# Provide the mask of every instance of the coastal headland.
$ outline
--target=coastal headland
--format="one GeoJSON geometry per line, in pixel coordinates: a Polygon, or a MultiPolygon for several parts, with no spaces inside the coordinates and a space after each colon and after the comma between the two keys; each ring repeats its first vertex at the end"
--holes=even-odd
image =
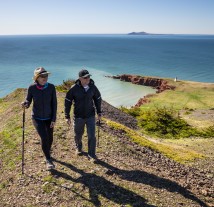
{"type": "Polygon", "coordinates": [[[141,98],[135,106],[139,106],[143,105],[147,103],[148,107],[148,103],[153,102],[150,106],[153,104],[163,105],[164,102],[167,106],[172,105],[177,108],[182,109],[182,108],[203,109],[214,109],[214,83],[210,83],[198,82],[179,80],[178,78],[173,79],[167,78],[158,77],[144,76],[129,74],[121,74],[123,75],[105,76],[110,78],[117,79],[139,85],[149,86],[156,89],[156,94],[149,94],[141,98]]]}
{"type": "MultiPolygon", "coordinates": [[[[121,74],[123,75],[110,76],[106,76],[114,79],[118,79],[122,81],[129,82],[130,82],[133,84],[148,86],[152,87],[152,88],[156,89],[156,93],[160,93],[166,90],[174,90],[175,88],[175,86],[171,85],[169,85],[167,80],[161,78],[151,77],[146,77],[135,75],[125,74],[121,74]]],[[[152,96],[151,95],[151,94],[148,95],[143,97],[137,102],[135,106],[140,106],[144,104],[149,102],[148,97],[152,96]]]]}

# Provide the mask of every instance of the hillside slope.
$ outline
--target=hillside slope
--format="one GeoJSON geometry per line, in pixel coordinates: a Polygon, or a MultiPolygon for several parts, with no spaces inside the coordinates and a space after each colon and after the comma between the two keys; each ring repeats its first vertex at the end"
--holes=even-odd
{"type": "Polygon", "coordinates": [[[87,159],[87,139],[84,135],[84,152],[83,156],[76,157],[75,153],[72,129],[69,129],[65,122],[63,110],[64,97],[64,93],[58,93],[58,112],[57,124],[55,128],[53,150],[52,154],[56,165],[56,169],[50,172],[45,170],[44,158],[41,150],[39,138],[34,129],[31,122],[30,109],[26,110],[25,147],[25,174],[21,176],[22,110],[19,105],[24,96],[24,89],[19,89],[0,101],[0,182],[0,206],[66,206],[143,206],[147,207],[156,206],[185,206],[189,207],[198,206],[214,206],[214,192],[213,173],[206,169],[202,170],[184,165],[176,162],[166,157],[159,152],[133,142],[123,128],[114,128],[107,122],[112,121],[137,132],[137,127],[136,122],[133,118],[117,109],[104,102],[103,105],[104,116],[103,123],[100,129],[99,146],[97,149],[98,162],[94,164],[87,159]]]}

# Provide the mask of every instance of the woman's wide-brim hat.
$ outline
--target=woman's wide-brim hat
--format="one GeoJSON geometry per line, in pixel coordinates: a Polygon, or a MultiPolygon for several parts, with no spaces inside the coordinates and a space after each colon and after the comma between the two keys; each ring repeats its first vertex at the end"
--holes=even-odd
{"type": "Polygon", "coordinates": [[[50,74],[51,74],[51,73],[47,71],[42,67],[39,67],[34,70],[34,75],[32,79],[35,81],[37,80],[40,75],[44,75],[48,74],[46,75],[50,74]]]}

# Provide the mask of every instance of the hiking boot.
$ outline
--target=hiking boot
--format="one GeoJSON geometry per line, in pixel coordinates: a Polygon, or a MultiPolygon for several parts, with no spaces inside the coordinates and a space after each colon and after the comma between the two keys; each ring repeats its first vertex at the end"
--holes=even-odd
{"type": "Polygon", "coordinates": [[[76,149],[76,150],[75,154],[79,156],[82,155],[82,150],[76,149]]]}
{"type": "Polygon", "coordinates": [[[46,160],[46,166],[47,170],[50,170],[55,168],[55,166],[52,161],[53,160],[48,159],[50,160],[46,160]]]}
{"type": "Polygon", "coordinates": [[[96,156],[92,156],[88,155],[88,158],[90,162],[94,163],[98,160],[96,156]]]}

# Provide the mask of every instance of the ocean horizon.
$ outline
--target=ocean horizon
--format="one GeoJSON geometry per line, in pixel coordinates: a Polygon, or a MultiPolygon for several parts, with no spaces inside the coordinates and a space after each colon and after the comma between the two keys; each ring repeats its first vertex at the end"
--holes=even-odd
{"type": "Polygon", "coordinates": [[[149,93],[155,93],[155,89],[148,87],[136,85],[105,77],[110,75],[130,74],[168,78],[175,78],[192,81],[213,83],[214,77],[214,35],[136,35],[104,34],[71,34],[58,34],[54,35],[4,35],[0,36],[0,97],[3,97],[10,93],[17,88],[27,88],[32,82],[32,78],[34,69],[41,66],[52,73],[48,81],[57,85],[68,79],[77,79],[79,70],[83,68],[88,69],[101,92],[104,100],[117,107],[121,106],[131,106],[137,103],[138,100],[149,93]]]}

